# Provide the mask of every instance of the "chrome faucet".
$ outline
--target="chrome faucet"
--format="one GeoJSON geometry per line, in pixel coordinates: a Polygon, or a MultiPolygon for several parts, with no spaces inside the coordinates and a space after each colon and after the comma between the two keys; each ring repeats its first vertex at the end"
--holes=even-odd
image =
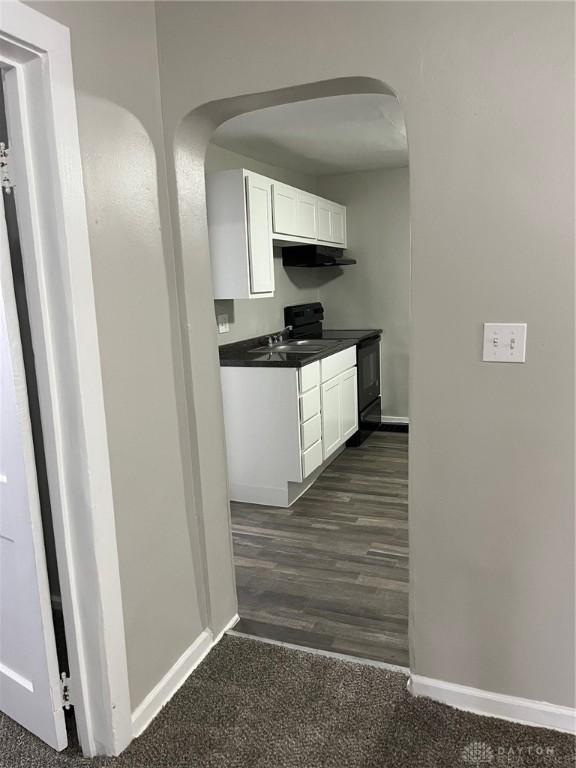
{"type": "Polygon", "coordinates": [[[271,335],[267,337],[267,344],[270,348],[276,345],[276,344],[280,344],[288,338],[291,330],[292,332],[292,326],[286,326],[283,331],[276,334],[271,335]]]}

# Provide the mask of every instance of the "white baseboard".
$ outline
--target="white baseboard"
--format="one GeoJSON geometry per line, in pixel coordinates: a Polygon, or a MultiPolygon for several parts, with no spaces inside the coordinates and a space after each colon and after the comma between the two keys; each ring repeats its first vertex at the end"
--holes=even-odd
{"type": "Polygon", "coordinates": [[[388,423],[409,424],[411,420],[407,417],[392,416],[382,415],[381,418],[381,423],[385,424],[388,423]]]}
{"type": "Polygon", "coordinates": [[[240,620],[239,614],[235,614],[228,622],[224,627],[216,636],[213,642],[213,647],[221,640],[225,633],[232,629],[240,620]]]}
{"type": "Polygon", "coordinates": [[[166,674],[137,707],[132,714],[132,726],[134,738],[140,735],[185,682],[194,669],[199,665],[209,652],[221,639],[227,630],[235,625],[239,621],[239,616],[235,615],[215,638],[210,630],[204,630],[174,664],[166,674]]]}
{"type": "Polygon", "coordinates": [[[408,686],[411,693],[416,696],[424,696],[460,709],[482,715],[489,716],[533,726],[552,729],[573,734],[576,730],[576,709],[528,699],[491,692],[412,674],[408,686]]]}

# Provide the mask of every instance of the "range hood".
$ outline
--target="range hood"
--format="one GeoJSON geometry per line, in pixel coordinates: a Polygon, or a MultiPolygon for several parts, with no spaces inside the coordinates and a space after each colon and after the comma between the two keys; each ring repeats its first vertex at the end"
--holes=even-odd
{"type": "Polygon", "coordinates": [[[318,244],[308,244],[306,245],[298,245],[286,246],[282,248],[282,258],[284,267],[298,267],[311,268],[341,266],[352,265],[357,263],[355,259],[347,258],[344,255],[344,249],[336,247],[318,244]]]}

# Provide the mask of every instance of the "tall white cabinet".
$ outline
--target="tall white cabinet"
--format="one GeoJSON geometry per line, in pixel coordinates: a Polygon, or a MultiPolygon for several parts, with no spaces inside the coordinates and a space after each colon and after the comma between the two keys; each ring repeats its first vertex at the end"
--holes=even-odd
{"type": "Polygon", "coordinates": [[[207,178],[206,186],[209,239],[215,299],[232,299],[270,297],[274,295],[274,275],[271,202],[272,182],[266,177],[241,169],[215,173],[207,178]]]}

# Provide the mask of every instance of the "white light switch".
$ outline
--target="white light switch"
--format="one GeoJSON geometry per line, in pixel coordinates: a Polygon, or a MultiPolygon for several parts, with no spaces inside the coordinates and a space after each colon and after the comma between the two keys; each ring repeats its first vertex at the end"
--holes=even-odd
{"type": "Polygon", "coordinates": [[[229,319],[227,314],[221,314],[217,316],[217,323],[218,333],[220,334],[229,332],[229,319]]]}
{"type": "Polygon", "coordinates": [[[521,363],[525,362],[527,323],[484,323],[483,361],[521,363]]]}

